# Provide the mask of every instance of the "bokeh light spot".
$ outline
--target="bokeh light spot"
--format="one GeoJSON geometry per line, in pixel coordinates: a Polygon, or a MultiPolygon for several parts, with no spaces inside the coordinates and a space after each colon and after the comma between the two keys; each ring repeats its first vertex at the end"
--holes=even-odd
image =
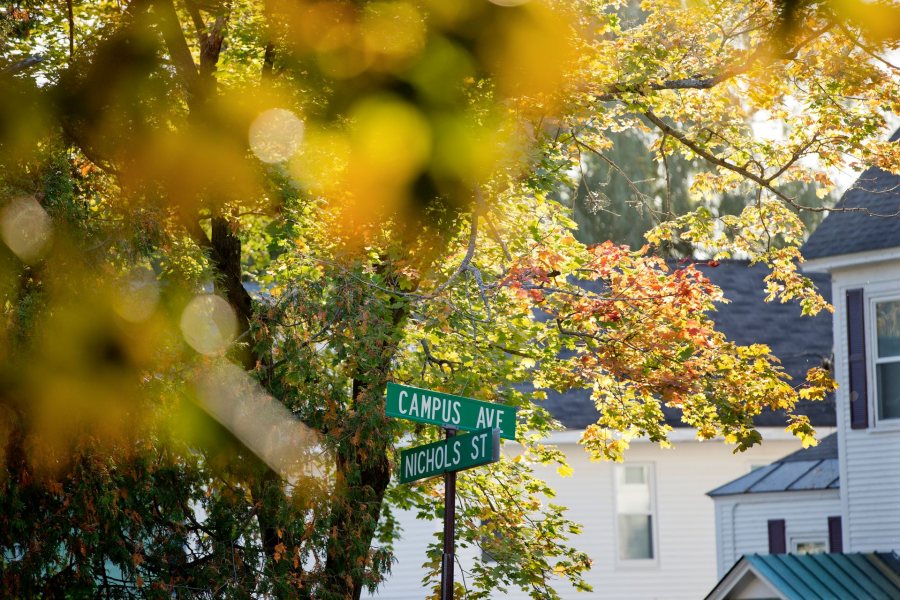
{"type": "Polygon", "coordinates": [[[188,344],[201,354],[214,355],[223,353],[234,339],[237,333],[237,319],[234,311],[227,301],[220,297],[212,294],[197,295],[191,300],[183,311],[180,323],[182,332],[188,344]]]}
{"type": "Polygon", "coordinates": [[[27,196],[14,199],[0,213],[0,234],[8,247],[24,262],[31,263],[40,258],[44,253],[51,238],[52,230],[51,218],[35,198],[27,196]]]}
{"type": "Polygon", "coordinates": [[[405,2],[379,2],[366,5],[362,26],[362,35],[366,46],[369,51],[387,58],[400,59],[412,57],[419,54],[424,46],[427,33],[423,17],[412,4],[405,2]]]}
{"type": "Polygon", "coordinates": [[[249,131],[249,139],[251,150],[262,161],[268,163],[275,163],[287,161],[299,148],[303,140],[305,125],[291,110],[276,108],[265,111],[258,116],[251,125],[249,131]]]}
{"type": "Polygon", "coordinates": [[[353,115],[355,123],[353,137],[357,170],[386,182],[404,182],[410,180],[426,162],[431,150],[431,127],[420,111],[410,104],[389,97],[365,99],[354,108],[353,115]]]}
{"type": "Polygon", "coordinates": [[[159,285],[156,277],[152,270],[146,267],[134,270],[131,274],[120,282],[116,289],[113,299],[113,305],[116,312],[119,316],[127,321],[135,323],[146,321],[154,312],[160,296],[159,285]]]}

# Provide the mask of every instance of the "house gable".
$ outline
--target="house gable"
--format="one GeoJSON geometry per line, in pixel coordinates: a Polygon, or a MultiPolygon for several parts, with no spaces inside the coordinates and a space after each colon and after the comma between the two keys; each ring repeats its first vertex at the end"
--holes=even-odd
{"type": "Polygon", "coordinates": [[[750,555],[744,557],[722,578],[705,600],[767,600],[772,597],[787,600],[890,600],[900,598],[900,575],[897,571],[898,558],[891,554],[863,553],[849,554],[838,553],[834,554],[786,555],[750,555]]]}

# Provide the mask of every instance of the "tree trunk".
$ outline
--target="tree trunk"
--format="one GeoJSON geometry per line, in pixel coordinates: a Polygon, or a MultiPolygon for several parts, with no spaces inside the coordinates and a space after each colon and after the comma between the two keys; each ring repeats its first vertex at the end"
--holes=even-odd
{"type": "MultiPolygon", "coordinates": [[[[336,464],[335,502],[331,512],[330,525],[331,536],[329,541],[325,571],[326,592],[323,598],[338,600],[359,600],[363,588],[366,568],[371,568],[370,559],[371,547],[381,513],[385,492],[391,476],[388,454],[392,440],[385,413],[385,390],[391,363],[402,335],[403,325],[409,313],[409,306],[404,302],[400,302],[390,312],[389,337],[380,341],[374,352],[381,352],[377,365],[357,374],[353,381],[352,390],[354,411],[343,434],[344,443],[340,444],[336,464]]],[[[391,267],[383,261],[377,269],[383,273],[391,267]]]]}

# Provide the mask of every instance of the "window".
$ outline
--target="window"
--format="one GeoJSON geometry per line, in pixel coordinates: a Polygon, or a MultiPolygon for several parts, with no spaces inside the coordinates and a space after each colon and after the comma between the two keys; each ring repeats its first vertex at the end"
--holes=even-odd
{"type": "Polygon", "coordinates": [[[900,300],[875,302],[875,339],[876,349],[874,362],[877,411],[878,419],[900,419],[900,300]]]}
{"type": "Polygon", "coordinates": [[[618,558],[623,561],[640,560],[651,560],[655,558],[654,529],[655,525],[652,477],[653,473],[650,465],[616,465],[615,473],[616,481],[616,508],[618,551],[618,558]]]}
{"type": "Polygon", "coordinates": [[[827,552],[827,543],[823,540],[803,540],[801,541],[795,541],[793,545],[794,553],[799,554],[815,554],[827,552]]]}

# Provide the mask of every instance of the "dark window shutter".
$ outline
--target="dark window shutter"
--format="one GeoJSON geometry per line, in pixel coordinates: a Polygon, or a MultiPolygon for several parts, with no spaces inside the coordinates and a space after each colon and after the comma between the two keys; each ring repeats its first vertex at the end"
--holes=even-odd
{"type": "Polygon", "coordinates": [[[865,429],[868,425],[867,373],[866,364],[864,302],[862,289],[854,289],[846,291],[846,307],[847,313],[849,380],[850,412],[851,429],[865,429]]]}
{"type": "Polygon", "coordinates": [[[832,516],[828,518],[829,553],[839,553],[843,552],[842,541],[842,522],[840,516],[832,516]]]}
{"type": "Polygon", "coordinates": [[[768,520],[768,532],[769,554],[782,554],[786,553],[785,519],[776,519],[774,520],[768,520]]]}

